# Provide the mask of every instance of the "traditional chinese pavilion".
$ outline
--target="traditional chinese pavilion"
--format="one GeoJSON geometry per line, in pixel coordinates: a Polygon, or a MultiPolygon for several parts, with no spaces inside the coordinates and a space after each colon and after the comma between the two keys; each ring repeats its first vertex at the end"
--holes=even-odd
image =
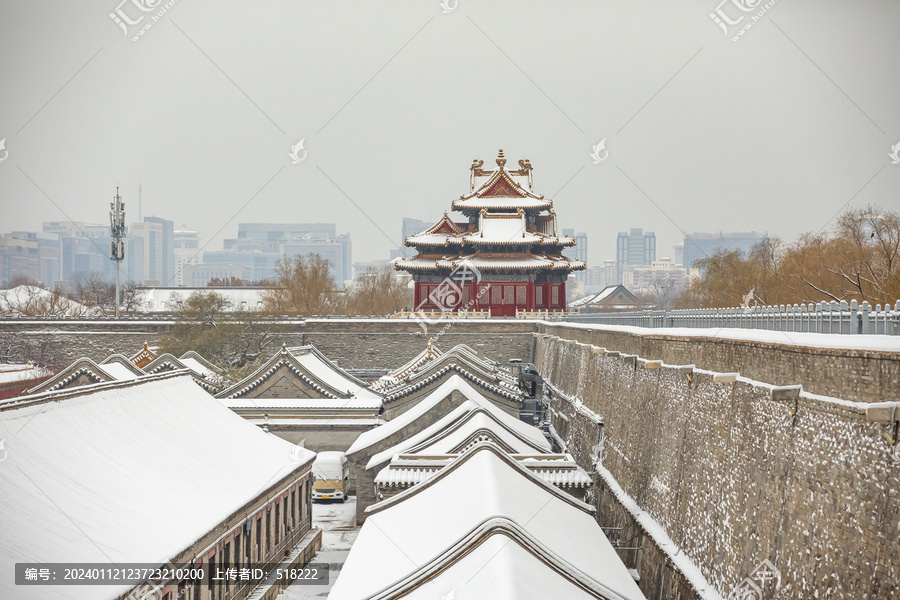
{"type": "Polygon", "coordinates": [[[483,169],[484,162],[476,159],[471,166],[469,193],[452,202],[452,209],[462,214],[466,220],[455,221],[445,213],[442,219],[426,231],[407,237],[404,244],[417,249],[416,257],[397,259],[395,269],[410,271],[415,282],[415,306],[417,310],[457,310],[489,311],[492,316],[514,316],[517,310],[538,310],[561,311],[566,309],[566,280],[570,272],[586,268],[584,263],[562,255],[562,248],[576,244],[573,238],[559,234],[552,200],[534,193],[532,183],[532,166],[527,159],[518,161],[519,170],[508,170],[502,148],[493,171],[483,169]]]}

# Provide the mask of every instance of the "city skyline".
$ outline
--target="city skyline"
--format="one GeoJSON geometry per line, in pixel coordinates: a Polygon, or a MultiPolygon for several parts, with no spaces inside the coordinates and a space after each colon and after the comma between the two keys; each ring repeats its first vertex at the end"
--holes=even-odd
{"type": "Polygon", "coordinates": [[[665,256],[687,231],[765,231],[788,239],[827,228],[843,206],[894,205],[900,193],[900,172],[888,155],[900,137],[900,85],[886,62],[900,5],[779,2],[734,43],[708,15],[716,7],[703,0],[684,3],[580,4],[563,13],[538,4],[522,12],[514,3],[466,4],[444,15],[436,3],[402,3],[389,12],[374,3],[321,7],[303,4],[275,7],[228,4],[216,11],[201,3],[178,2],[135,43],[108,16],[113,8],[101,1],[45,11],[35,4],[20,7],[0,24],[5,96],[0,122],[7,157],[0,165],[0,198],[8,230],[30,229],[29,222],[82,217],[96,203],[97,220],[105,221],[105,203],[118,181],[132,210],[142,183],[144,212],[191,224],[213,248],[237,220],[332,221],[353,235],[359,256],[386,257],[396,246],[396,214],[434,222],[468,183],[457,174],[476,157],[489,161],[499,148],[535,163],[535,185],[555,201],[561,226],[586,231],[593,241],[588,259],[595,266],[612,257],[615,232],[638,226],[656,233],[665,256]],[[298,40],[329,55],[327,62],[297,48],[298,40]],[[263,17],[274,10],[281,16],[276,22],[263,17]]]}

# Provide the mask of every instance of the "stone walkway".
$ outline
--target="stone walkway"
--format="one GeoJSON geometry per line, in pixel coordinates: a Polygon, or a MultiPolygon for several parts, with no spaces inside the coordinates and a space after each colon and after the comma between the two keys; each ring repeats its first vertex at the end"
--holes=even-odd
{"type": "Polygon", "coordinates": [[[322,548],[310,562],[315,563],[326,563],[330,564],[328,584],[294,584],[288,587],[278,596],[279,600],[305,600],[326,598],[344,563],[351,547],[359,532],[359,527],[355,526],[356,498],[350,496],[345,503],[312,504],[313,526],[323,529],[322,548]]]}

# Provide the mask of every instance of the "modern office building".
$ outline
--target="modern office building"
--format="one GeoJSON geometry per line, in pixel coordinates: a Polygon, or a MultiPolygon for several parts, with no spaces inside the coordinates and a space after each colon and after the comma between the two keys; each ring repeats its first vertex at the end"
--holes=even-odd
{"type": "Polygon", "coordinates": [[[652,262],[650,266],[642,267],[636,267],[625,273],[622,284],[632,292],[649,293],[656,293],[660,289],[677,290],[683,286],[687,278],[687,271],[679,265],[675,265],[667,256],[652,262]]]}
{"type": "MultiPolygon", "coordinates": [[[[343,288],[344,282],[352,279],[351,241],[349,234],[337,235],[335,223],[239,223],[237,237],[224,240],[224,251],[208,251],[204,253],[202,263],[220,271],[227,265],[231,266],[234,272],[243,271],[245,280],[256,282],[274,278],[277,272],[277,263],[284,257],[291,258],[300,255],[318,254],[331,263],[333,277],[338,288],[343,288]]],[[[200,281],[205,269],[192,269],[192,285],[206,285],[200,281]]]]}
{"type": "Polygon", "coordinates": [[[693,233],[685,236],[683,253],[684,253],[683,265],[687,268],[696,267],[695,262],[700,259],[711,256],[718,250],[739,250],[746,254],[751,250],[753,246],[767,237],[766,233],[752,232],[710,233],[693,233]]]}
{"type": "Polygon", "coordinates": [[[655,232],[645,232],[640,228],[633,228],[628,232],[619,232],[617,239],[617,251],[616,264],[618,283],[622,283],[624,273],[638,266],[649,266],[656,258],[656,243],[655,232]]]}
{"type": "MultiPolygon", "coordinates": [[[[563,235],[572,237],[576,242],[575,246],[571,247],[563,248],[562,254],[567,257],[581,262],[587,265],[587,234],[584,232],[578,232],[577,235],[574,228],[563,228],[563,235]]],[[[582,271],[578,271],[574,273],[576,279],[579,283],[586,284],[587,280],[587,270],[582,271]]]]}
{"type": "Polygon", "coordinates": [[[173,247],[175,280],[173,285],[178,286],[182,286],[186,285],[184,278],[184,269],[185,265],[194,265],[202,263],[203,255],[201,250],[199,233],[183,225],[182,227],[174,230],[174,249],[173,247]]]}
{"type": "Polygon", "coordinates": [[[400,257],[410,258],[415,255],[414,249],[405,245],[405,241],[407,237],[420,233],[428,229],[433,223],[408,217],[403,217],[402,223],[400,243],[398,247],[390,250],[390,260],[400,257]]]}
{"type": "Polygon", "coordinates": [[[301,236],[283,237],[278,246],[279,256],[290,257],[304,255],[317,254],[330,262],[333,277],[339,289],[343,289],[344,283],[352,280],[351,243],[349,234],[335,235],[323,235],[308,234],[301,236]]]}
{"type": "Polygon", "coordinates": [[[19,231],[0,235],[0,287],[8,287],[12,281],[21,278],[40,281],[47,287],[53,287],[59,279],[60,258],[58,235],[44,233],[19,231]]]}
{"type": "Polygon", "coordinates": [[[336,225],[332,223],[238,223],[238,235],[236,239],[225,239],[224,249],[232,249],[251,242],[263,252],[278,252],[281,240],[285,238],[302,237],[309,235],[313,236],[336,237],[336,225]]]}
{"type": "MultiPolygon", "coordinates": [[[[174,222],[169,220],[153,216],[143,218],[143,223],[158,225],[161,232],[161,236],[157,243],[159,247],[160,256],[156,275],[158,275],[163,285],[174,285],[175,274],[174,245],[174,222]]],[[[150,252],[154,252],[156,248],[145,245],[145,248],[149,248],[150,252]]],[[[147,276],[150,280],[155,278],[147,276]]]]}

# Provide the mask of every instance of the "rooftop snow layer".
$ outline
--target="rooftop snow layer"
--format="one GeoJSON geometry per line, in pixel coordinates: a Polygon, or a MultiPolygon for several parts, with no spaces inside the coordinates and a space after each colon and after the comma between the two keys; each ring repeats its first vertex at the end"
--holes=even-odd
{"type": "Polygon", "coordinates": [[[59,400],[0,411],[0,439],[5,439],[6,457],[0,467],[0,598],[48,598],[108,599],[123,593],[129,586],[15,586],[13,575],[15,562],[125,562],[161,564],[187,548],[255,497],[314,457],[313,453],[266,433],[230,411],[193,382],[188,374],[156,376],[144,383],[100,384],[95,391],[85,386],[59,400]]]}

